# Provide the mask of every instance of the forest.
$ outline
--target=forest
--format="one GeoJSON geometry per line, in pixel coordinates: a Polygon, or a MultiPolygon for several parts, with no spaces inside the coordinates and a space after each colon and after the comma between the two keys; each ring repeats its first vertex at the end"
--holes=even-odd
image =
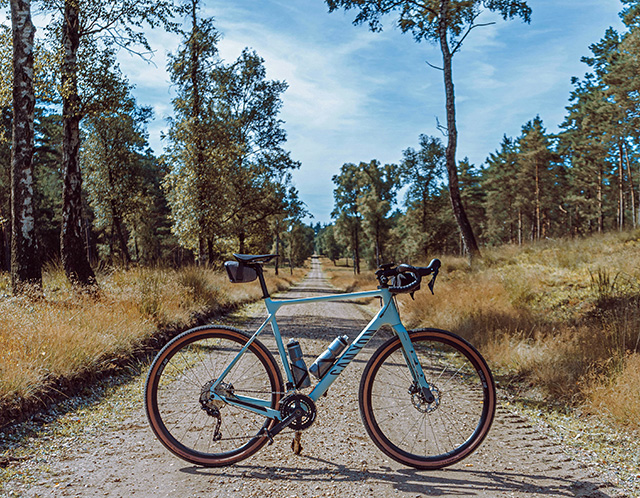
{"type": "MultiPolygon", "coordinates": [[[[639,199],[640,175],[638,150],[640,122],[640,7],[637,2],[624,1],[625,9],[619,14],[628,30],[620,33],[610,27],[601,39],[589,46],[589,53],[581,59],[588,69],[582,78],[574,77],[560,133],[548,133],[539,114],[522,124],[520,136],[505,136],[482,165],[472,165],[466,157],[457,163],[458,185],[467,216],[481,246],[521,245],[541,240],[583,237],[591,234],[634,229],[640,224],[639,199]]],[[[451,207],[446,160],[446,145],[440,137],[420,135],[418,150],[411,147],[404,150],[399,164],[381,164],[376,160],[344,165],[335,177],[333,224],[318,230],[318,250],[333,260],[346,256],[354,260],[354,270],[359,273],[361,259],[371,268],[384,261],[427,260],[432,254],[464,254],[467,250],[451,207]]]]}
{"type": "MultiPolygon", "coordinates": [[[[220,37],[212,19],[201,16],[202,0],[181,3],[124,0],[115,4],[46,0],[40,7],[51,15],[43,36],[33,38],[29,0],[11,1],[12,26],[1,26],[0,151],[0,268],[11,272],[14,293],[24,284],[40,286],[42,264],[61,264],[72,284],[96,286],[95,270],[107,267],[217,265],[232,253],[280,253],[282,264],[299,265],[315,251],[335,261],[345,257],[357,273],[382,262],[425,259],[435,254],[473,254],[476,240],[479,247],[526,243],[636,228],[640,218],[639,124],[640,112],[639,3],[623,0],[624,33],[609,28],[582,59],[588,69],[582,78],[574,78],[560,133],[548,133],[540,116],[532,116],[516,137],[505,136],[482,165],[472,165],[467,158],[455,162],[455,135],[450,132],[443,138],[419,134],[419,148],[405,148],[398,164],[382,164],[375,159],[345,164],[333,178],[335,190],[331,225],[303,223],[310,214],[292,182],[291,171],[304,167],[287,151],[285,123],[279,117],[288,83],[267,79],[263,57],[247,47],[235,61],[223,62],[217,48],[220,37]],[[127,51],[143,60],[151,50],[143,26],[178,33],[182,43],[171,52],[168,68],[175,93],[164,149],[159,155],[150,150],[146,126],[155,111],[137,104],[130,84],[117,63],[118,52],[127,51]],[[23,128],[15,122],[26,117],[33,129],[23,128]]],[[[450,58],[458,48],[483,8],[528,21],[531,11],[524,1],[471,3],[467,7],[451,4],[465,15],[450,20],[451,37],[450,58]]],[[[422,14],[401,12],[398,24],[418,40],[438,41],[434,30],[414,21],[422,14]]],[[[368,22],[371,28],[402,2],[381,3],[377,11],[362,7],[355,23],[368,22]]],[[[330,10],[358,8],[359,2],[327,1],[330,10]]],[[[448,121],[448,130],[455,130],[455,121],[448,121]]]]}

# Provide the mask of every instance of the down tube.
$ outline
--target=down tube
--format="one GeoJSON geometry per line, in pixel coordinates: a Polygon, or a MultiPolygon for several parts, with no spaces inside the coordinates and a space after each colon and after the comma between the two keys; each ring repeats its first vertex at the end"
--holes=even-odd
{"type": "MultiPolygon", "coordinates": [[[[309,395],[313,401],[317,401],[329,388],[333,382],[337,379],[344,369],[348,366],[358,353],[362,350],[375,334],[380,327],[385,324],[393,325],[386,316],[387,311],[391,311],[388,303],[385,307],[381,309],[339,358],[329,371],[315,387],[309,395]]],[[[397,311],[393,308],[394,313],[390,314],[397,317],[397,311]]]]}

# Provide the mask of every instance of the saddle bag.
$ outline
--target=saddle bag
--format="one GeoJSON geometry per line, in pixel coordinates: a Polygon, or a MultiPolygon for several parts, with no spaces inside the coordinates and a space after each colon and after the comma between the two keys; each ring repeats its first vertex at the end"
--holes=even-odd
{"type": "Polygon", "coordinates": [[[229,278],[232,283],[245,283],[254,281],[258,277],[256,270],[239,262],[235,261],[228,261],[224,263],[224,265],[226,270],[229,278]]]}

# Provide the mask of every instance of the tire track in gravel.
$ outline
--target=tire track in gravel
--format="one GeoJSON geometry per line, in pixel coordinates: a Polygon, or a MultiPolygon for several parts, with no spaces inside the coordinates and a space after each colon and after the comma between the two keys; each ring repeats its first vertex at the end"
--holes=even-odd
{"type": "MultiPolygon", "coordinates": [[[[313,426],[302,434],[302,455],[294,455],[290,448],[293,433],[284,432],[250,459],[231,467],[216,469],[196,467],[174,457],[154,438],[147,424],[140,391],[144,381],[142,376],[96,407],[69,413],[42,429],[39,436],[25,442],[39,448],[29,459],[15,463],[16,479],[4,487],[3,496],[50,497],[68,496],[145,497],[315,497],[323,496],[386,497],[392,496],[407,497],[433,496],[448,497],[579,497],[600,498],[625,496],[603,482],[587,467],[572,460],[544,430],[510,409],[502,396],[492,429],[480,449],[457,465],[440,471],[419,471],[401,466],[381,453],[369,439],[360,420],[357,398],[360,376],[373,349],[386,339],[389,332],[381,331],[317,404],[318,416],[313,426]]],[[[348,334],[352,339],[372,317],[371,309],[364,303],[343,301],[285,307],[278,313],[278,320],[285,342],[292,336],[300,341],[308,366],[338,334],[348,334]]],[[[324,279],[318,261],[314,260],[311,272],[305,280],[287,293],[285,297],[305,297],[333,291],[324,279]]],[[[263,304],[245,309],[243,317],[230,318],[228,323],[254,329],[264,315],[263,304]]],[[[273,341],[264,340],[271,350],[275,350],[273,341]]]]}

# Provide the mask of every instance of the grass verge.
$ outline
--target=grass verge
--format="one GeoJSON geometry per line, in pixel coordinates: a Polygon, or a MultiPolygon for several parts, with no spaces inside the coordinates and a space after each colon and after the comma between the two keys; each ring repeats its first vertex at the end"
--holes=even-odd
{"type": "MultiPolygon", "coordinates": [[[[186,328],[261,297],[258,283],[233,285],[222,272],[195,267],[178,270],[136,268],[126,271],[118,269],[98,276],[101,290],[99,299],[77,295],[69,286],[60,268],[49,266],[44,277],[45,299],[34,300],[24,297],[7,297],[9,285],[8,274],[1,277],[0,290],[5,296],[0,301],[0,427],[15,421],[86,384],[120,369],[135,356],[157,349],[167,340],[186,328]]],[[[272,270],[267,270],[267,284],[271,292],[283,291],[304,275],[306,270],[298,269],[292,276],[286,271],[275,277],[272,270]]]]}
{"type": "MultiPolygon", "coordinates": [[[[522,247],[508,246],[483,250],[483,259],[472,266],[464,258],[442,257],[443,267],[432,296],[424,284],[413,300],[407,295],[397,296],[403,321],[410,328],[430,326],[450,330],[466,338],[479,348],[489,363],[500,386],[506,389],[513,406],[546,424],[579,460],[587,460],[606,478],[639,497],[640,481],[637,441],[640,434],[640,230],[576,240],[549,241],[522,247]]],[[[371,289],[377,284],[372,271],[365,271],[354,280],[352,268],[334,266],[324,260],[325,269],[335,287],[351,290],[371,289]]],[[[411,261],[417,265],[426,265],[427,261],[411,261]]]]}
{"type": "MultiPolygon", "coordinates": [[[[468,339],[481,350],[500,379],[526,389],[531,398],[561,406],[579,406],[585,413],[595,413],[619,425],[640,431],[640,262],[640,230],[583,239],[551,241],[520,247],[509,246],[483,250],[483,259],[472,266],[463,258],[442,257],[443,266],[433,297],[425,287],[415,294],[415,301],[405,294],[398,297],[404,323],[410,327],[432,326],[451,330],[468,339]]],[[[352,268],[336,267],[325,261],[325,269],[335,287],[349,290],[371,288],[376,285],[372,270],[364,272],[354,280],[352,268]]]]}

